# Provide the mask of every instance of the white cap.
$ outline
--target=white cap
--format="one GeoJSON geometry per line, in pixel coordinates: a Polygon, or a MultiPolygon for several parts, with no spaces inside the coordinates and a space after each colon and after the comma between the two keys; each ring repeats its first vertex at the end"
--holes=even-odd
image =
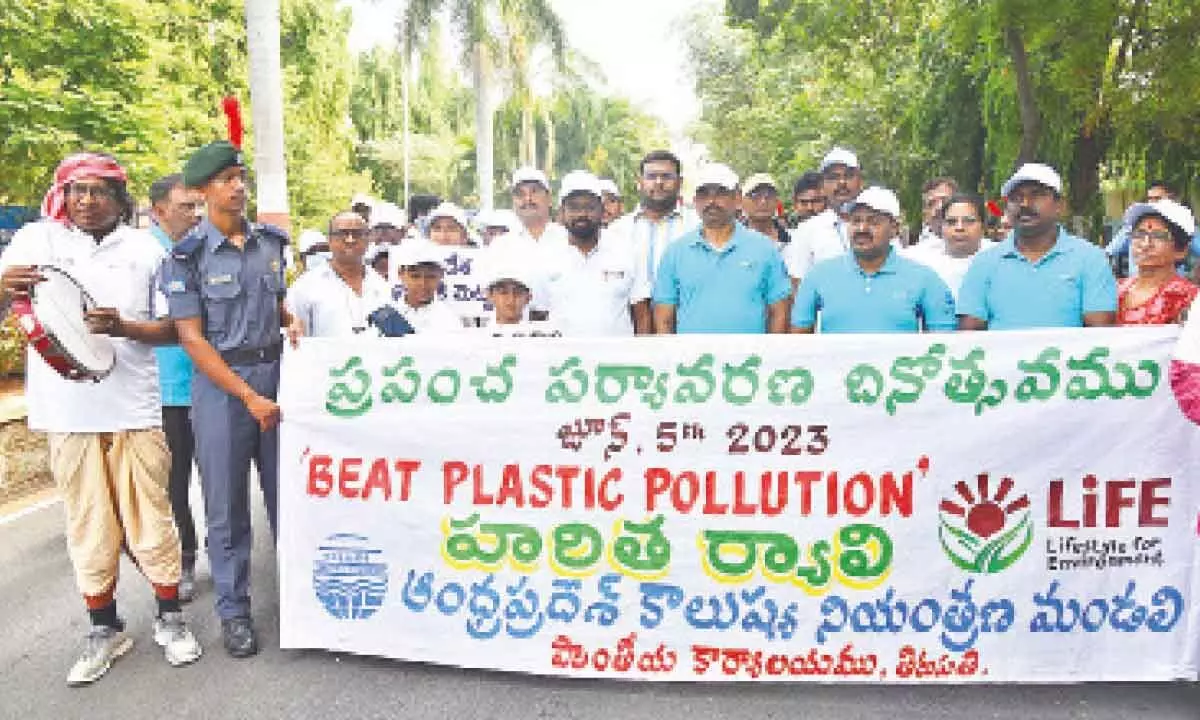
{"type": "Polygon", "coordinates": [[[592,173],[580,170],[570,172],[564,176],[560,184],[559,201],[561,202],[571,194],[583,192],[594,194],[597,198],[602,198],[602,185],[600,180],[592,173]]]}
{"type": "Polygon", "coordinates": [[[299,236],[297,242],[300,254],[303,254],[309,251],[318,244],[327,244],[328,240],[324,234],[316,230],[305,230],[299,236]]]}
{"type": "Polygon", "coordinates": [[[395,248],[395,252],[392,256],[398,268],[409,267],[421,264],[436,264],[444,267],[444,262],[447,256],[447,249],[423,239],[415,239],[403,242],[395,248]]]}
{"type": "Polygon", "coordinates": [[[856,169],[860,168],[859,161],[856,154],[850,150],[839,146],[835,146],[825,155],[820,164],[819,171],[823,172],[833,165],[843,165],[847,167],[856,169]]]}
{"type": "Polygon", "coordinates": [[[372,243],[368,248],[364,255],[364,263],[367,265],[373,265],[380,255],[387,253],[391,246],[386,244],[378,243],[372,243]]]}
{"type": "Polygon", "coordinates": [[[375,199],[363,193],[356,193],[352,198],[350,205],[352,207],[359,205],[365,205],[373,209],[377,203],[375,199]]]}
{"type": "Polygon", "coordinates": [[[1131,231],[1138,221],[1144,216],[1150,214],[1156,214],[1162,217],[1170,224],[1190,237],[1196,234],[1196,225],[1194,215],[1186,206],[1169,199],[1165,199],[1150,203],[1134,203],[1126,212],[1124,218],[1124,226],[1131,231]]]}
{"type": "Polygon", "coordinates": [[[526,182],[536,182],[542,185],[548,192],[550,189],[550,184],[546,175],[539,169],[532,167],[523,167],[514,172],[512,177],[511,188],[515,189],[519,185],[526,182]]]}
{"type": "Polygon", "coordinates": [[[609,178],[602,178],[600,181],[602,193],[614,195],[618,197],[621,197],[621,192],[615,181],[609,178]]]}
{"type": "Polygon", "coordinates": [[[454,219],[465,231],[467,228],[467,220],[465,211],[454,203],[448,202],[442,202],[432,211],[428,217],[430,224],[434,220],[442,217],[454,219]]]}
{"type": "Polygon", "coordinates": [[[764,173],[758,173],[751,176],[745,180],[742,186],[742,191],[745,196],[760,186],[766,185],[778,191],[779,186],[775,180],[771,175],[764,173]]]}
{"type": "Polygon", "coordinates": [[[737,191],[739,179],[735,172],[726,165],[721,163],[710,163],[705,165],[700,169],[694,186],[698,188],[708,185],[716,185],[731,191],[737,191]]]}
{"type": "Polygon", "coordinates": [[[373,207],[370,217],[371,227],[377,227],[383,225],[390,225],[398,229],[403,228],[406,224],[406,217],[403,210],[393,203],[387,202],[377,204],[373,207]]]}
{"type": "Polygon", "coordinates": [[[519,282],[529,290],[533,291],[536,276],[531,265],[531,258],[523,258],[515,253],[504,253],[490,259],[483,271],[483,278],[488,289],[497,282],[504,280],[513,280],[519,282]]]}
{"type": "Polygon", "coordinates": [[[1041,163],[1025,163],[1003,184],[1001,192],[1002,196],[1007,198],[1018,185],[1025,182],[1034,182],[1050,188],[1057,194],[1061,194],[1062,188],[1061,176],[1051,167],[1041,163]]]}
{"type": "Polygon", "coordinates": [[[890,215],[898,221],[901,215],[900,204],[896,194],[888,189],[877,186],[872,186],[865,189],[853,200],[849,203],[850,209],[863,204],[877,211],[890,215]]]}
{"type": "Polygon", "coordinates": [[[510,210],[504,209],[482,210],[476,217],[476,225],[481,228],[498,227],[504,227],[508,232],[520,227],[519,218],[510,210]]]}

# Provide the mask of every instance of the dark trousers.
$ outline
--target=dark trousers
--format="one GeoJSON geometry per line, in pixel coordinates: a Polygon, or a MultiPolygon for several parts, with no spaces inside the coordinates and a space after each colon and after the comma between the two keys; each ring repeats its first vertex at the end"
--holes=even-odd
{"type": "Polygon", "coordinates": [[[197,536],[189,499],[189,491],[195,445],[190,416],[190,408],[185,406],[164,406],[162,410],[163,426],[171,456],[171,462],[168,491],[175,522],[180,538],[184,566],[193,566],[197,549],[197,536]]]}
{"type": "MultiPolygon", "coordinates": [[[[277,481],[278,471],[278,427],[263,433],[242,402],[215,385],[201,372],[193,380],[192,404],[197,459],[204,496],[207,530],[207,550],[216,596],[217,613],[221,619],[250,616],[250,556],[252,543],[249,474],[251,463],[255,464],[272,535],[276,534],[277,481]]],[[[257,393],[269,398],[277,397],[280,363],[276,362],[232,367],[257,393]]]]}

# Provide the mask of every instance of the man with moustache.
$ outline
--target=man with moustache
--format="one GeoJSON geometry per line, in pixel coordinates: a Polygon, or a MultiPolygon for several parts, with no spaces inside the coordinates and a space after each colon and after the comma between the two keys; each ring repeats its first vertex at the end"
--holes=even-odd
{"type": "Polygon", "coordinates": [[[344,337],[367,332],[369,328],[368,316],[376,310],[391,303],[391,287],[379,274],[364,264],[369,232],[365,221],[355,211],[342,211],[332,217],[329,223],[329,243],[331,257],[328,263],[299,277],[288,291],[286,302],[288,308],[302,323],[309,337],[344,337]]]}
{"type": "MultiPolygon", "coordinates": [[[[43,266],[67,272],[87,290],[98,306],[82,312],[89,332],[111,336],[115,361],[110,373],[96,382],[67,380],[57,372],[29,345],[26,357],[26,395],[30,430],[47,433],[50,473],[61,496],[67,549],[78,589],[90,621],[83,651],[68,673],[67,683],[73,687],[98,681],[133,644],[117,611],[116,589],[123,546],[152,586],[158,606],[152,635],[173,667],[198,660],[202,650],[184,621],[178,594],[181,567],[180,545],[168,493],[170,454],[163,432],[154,346],[173,342],[176,336],[155,288],[165,251],[151,235],[130,225],[135,206],[127,188],[126,170],[110,155],[79,153],[63,159],[42,204],[42,220],[21,227],[0,259],[0,320],[13,300],[27,300],[45,278],[43,266]]],[[[45,612],[48,598],[29,598],[27,612],[45,612]]]]}
{"type": "MultiPolygon", "coordinates": [[[[155,347],[159,373],[160,400],[162,405],[163,428],[171,455],[171,465],[168,492],[180,539],[182,567],[178,593],[181,603],[191,602],[195,591],[195,562],[198,545],[195,526],[190,504],[190,490],[194,452],[194,438],[190,419],[193,366],[186,352],[178,345],[155,347]]],[[[150,231],[168,253],[200,220],[199,208],[204,200],[196,191],[185,187],[181,174],[172,174],[151,183],[149,193],[152,223],[150,231]]]]}
{"type": "Polygon", "coordinates": [[[286,327],[293,341],[305,331],[285,307],[284,257],[288,242],[287,233],[271,225],[252,224],[246,219],[247,174],[239,148],[221,140],[202,147],[189,158],[182,173],[186,186],[200,190],[205,199],[208,216],[173,249],[165,280],[170,310],[180,342],[199,370],[193,381],[192,416],[207,522],[207,546],[225,650],[235,659],[257,654],[258,643],[251,616],[249,588],[251,537],[249,494],[249,466],[255,462],[273,536],[276,532],[279,406],[276,402],[282,345],[279,328],[286,327]]]}
{"type": "MultiPolygon", "coordinates": [[[[679,203],[683,177],[680,159],[666,150],[655,150],[645,155],[640,163],[638,180],[639,204],[635,210],[621,217],[610,225],[611,232],[629,244],[639,265],[639,272],[645,283],[639,294],[650,295],[663,253],[672,241],[697,228],[700,221],[693,210],[679,203]]],[[[649,326],[651,319],[647,316],[640,321],[645,326],[649,326]]]]}
{"type": "Polygon", "coordinates": [[[663,254],[653,292],[655,331],[660,334],[691,333],[787,333],[787,310],[791,289],[782,260],[772,241],[738,223],[735,218],[741,201],[736,174],[724,164],[712,163],[700,171],[694,201],[704,225],[672,243],[663,254]]]}
{"type": "Polygon", "coordinates": [[[797,226],[825,211],[827,206],[824,191],[824,183],[823,176],[817,172],[810,171],[803,174],[794,184],[792,197],[795,220],[797,226]]]}
{"type": "Polygon", "coordinates": [[[551,220],[551,197],[549,180],[543,172],[535,168],[525,167],[516,171],[512,177],[511,192],[513,208],[520,222],[519,228],[493,241],[490,247],[500,252],[509,253],[535,250],[539,244],[561,244],[566,242],[566,232],[563,226],[551,220]]]}
{"type": "Polygon", "coordinates": [[[980,253],[972,260],[959,293],[958,310],[961,330],[1000,330],[1051,327],[1082,327],[1115,325],[1117,305],[1117,286],[1104,251],[1069,233],[1059,225],[1058,218],[1062,208],[1062,180],[1053,168],[1039,163],[1029,163],[1021,166],[1002,188],[1014,226],[1013,233],[998,245],[980,253]]]}
{"type": "Polygon", "coordinates": [[[646,283],[637,275],[640,268],[627,244],[603,229],[603,184],[593,174],[583,171],[573,171],[563,178],[559,194],[562,215],[568,234],[568,244],[545,249],[541,265],[542,285],[551,323],[566,337],[626,336],[649,333],[649,297],[642,293],[646,283]]]}
{"type": "Polygon", "coordinates": [[[894,193],[882,187],[869,187],[852,202],[847,225],[850,235],[851,252],[819,263],[808,273],[798,288],[791,315],[792,333],[815,333],[819,324],[821,333],[897,333],[927,331],[953,331],[956,327],[954,302],[949,289],[932,269],[900,255],[892,243],[899,233],[900,205],[894,193]]]}
{"type": "Polygon", "coordinates": [[[839,214],[862,190],[863,180],[858,158],[852,151],[839,147],[834,147],[825,155],[820,165],[820,172],[823,177],[823,188],[828,205],[827,209],[797,227],[785,252],[785,261],[794,286],[798,285],[805,275],[817,262],[845,254],[850,247],[843,218],[839,214]]]}
{"type": "Polygon", "coordinates": [[[759,173],[753,175],[744,182],[742,188],[742,207],[745,223],[749,228],[762,234],[775,242],[776,247],[782,251],[790,241],[789,231],[777,214],[780,206],[777,182],[769,174],[759,173]]]}

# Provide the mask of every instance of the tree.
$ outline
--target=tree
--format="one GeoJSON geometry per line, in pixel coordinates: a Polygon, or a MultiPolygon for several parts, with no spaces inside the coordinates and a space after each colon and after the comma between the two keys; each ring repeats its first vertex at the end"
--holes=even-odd
{"type": "MultiPolygon", "coordinates": [[[[530,47],[535,44],[547,43],[556,55],[561,55],[565,44],[561,21],[550,5],[549,0],[409,0],[401,18],[401,44],[406,57],[412,57],[412,52],[430,28],[436,14],[444,8],[449,8],[453,25],[467,56],[465,64],[471,68],[475,96],[476,169],[478,176],[478,194],[481,207],[491,208],[494,201],[494,109],[492,104],[497,70],[506,69],[503,61],[510,51],[500,44],[507,39],[510,47],[530,47]],[[508,19],[513,32],[508,38],[500,31],[502,18],[508,19]]],[[[518,57],[528,57],[517,51],[518,57]]]]}
{"type": "Polygon", "coordinates": [[[288,225],[288,188],[284,147],[283,86],[280,54],[280,13],[279,0],[246,0],[246,17],[250,94],[255,128],[257,199],[260,213],[274,223],[288,225]]]}
{"type": "MultiPolygon", "coordinates": [[[[1186,0],[1081,0],[1070,3],[1011,0],[960,3],[956,0],[849,0],[836,4],[812,0],[726,0],[727,27],[700,42],[692,58],[704,110],[703,127],[718,150],[732,136],[731,149],[786,168],[788,163],[737,143],[738,131],[731,123],[754,118],[736,100],[738,93],[759,103],[755,111],[805,128],[804,139],[816,137],[857,147],[871,177],[899,189],[907,207],[914,208],[922,179],[949,172],[969,187],[994,191],[1019,162],[1037,159],[1059,167],[1067,181],[1071,212],[1098,219],[1102,188],[1140,184],[1148,174],[1190,179],[1197,166],[1198,147],[1183,128],[1194,125],[1194,110],[1200,98],[1194,78],[1199,64],[1192,46],[1200,28],[1200,7],[1186,0]],[[733,63],[721,70],[713,41],[734,48],[733,63]],[[770,73],[780,68],[794,68],[801,80],[770,73]],[[735,73],[736,81],[714,72],[735,73]]],[[[765,143],[794,139],[767,123],[765,143]]],[[[801,144],[806,164],[817,157],[801,144]]]]}

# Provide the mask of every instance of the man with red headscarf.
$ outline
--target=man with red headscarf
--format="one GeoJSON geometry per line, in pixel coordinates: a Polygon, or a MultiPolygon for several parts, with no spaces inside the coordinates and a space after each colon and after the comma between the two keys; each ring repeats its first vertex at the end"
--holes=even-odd
{"type": "Polygon", "coordinates": [[[21,228],[0,260],[0,307],[6,313],[11,301],[36,294],[46,266],[65,271],[86,289],[99,306],[84,313],[88,331],[111,337],[116,361],[110,373],[98,382],[74,381],[61,376],[31,348],[27,358],[26,391],[31,429],[48,433],[51,472],[64,501],[67,547],[91,621],[85,649],[68,673],[68,685],[83,685],[99,679],[132,644],[117,613],[114,594],[122,545],[154,587],[158,607],[153,636],[172,666],[196,661],[202,651],[185,623],[178,598],[182,554],[167,491],[170,457],[162,429],[154,345],[173,342],[175,336],[163,296],[155,290],[165,251],[149,233],[129,226],[134,211],[123,168],[110,156],[82,152],[64,159],[42,206],[43,220],[21,228]]]}

